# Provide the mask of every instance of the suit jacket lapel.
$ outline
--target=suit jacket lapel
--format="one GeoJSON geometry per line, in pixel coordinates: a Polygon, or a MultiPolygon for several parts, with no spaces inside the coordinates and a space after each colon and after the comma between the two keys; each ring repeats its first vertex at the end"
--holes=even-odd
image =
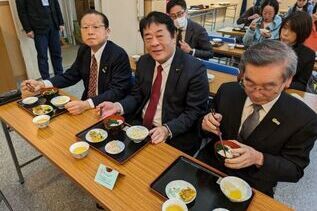
{"type": "Polygon", "coordinates": [[[98,94],[104,92],[105,85],[104,87],[104,85],[106,81],[106,76],[108,73],[109,68],[110,70],[109,63],[111,53],[110,46],[110,41],[107,41],[107,43],[102,53],[102,55],[100,61],[99,71],[98,78],[98,94]]]}
{"type": "Polygon", "coordinates": [[[193,30],[192,23],[190,19],[188,19],[188,21],[186,31],[185,38],[185,42],[189,44],[193,36],[193,32],[194,34],[193,30]]]}
{"type": "Polygon", "coordinates": [[[285,125],[285,116],[284,116],[281,108],[285,107],[284,101],[285,93],[282,93],[279,99],[278,100],[260,123],[256,128],[250,135],[246,141],[246,144],[253,146],[263,142],[261,141],[263,140],[270,136],[275,130],[279,128],[279,125],[284,123],[285,125]]]}

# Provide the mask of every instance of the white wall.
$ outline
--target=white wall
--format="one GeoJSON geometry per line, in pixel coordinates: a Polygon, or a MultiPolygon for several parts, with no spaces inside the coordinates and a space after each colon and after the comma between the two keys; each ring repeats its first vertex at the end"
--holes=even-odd
{"type": "Polygon", "coordinates": [[[143,54],[144,50],[143,43],[138,29],[139,27],[139,22],[137,16],[137,0],[100,0],[101,10],[109,19],[111,32],[110,36],[110,40],[111,40],[125,49],[129,55],[138,54],[143,54]]]}

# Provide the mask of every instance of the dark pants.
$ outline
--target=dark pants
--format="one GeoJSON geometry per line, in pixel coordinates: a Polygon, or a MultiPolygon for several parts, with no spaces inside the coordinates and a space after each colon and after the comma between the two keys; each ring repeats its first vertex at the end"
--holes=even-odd
{"type": "Polygon", "coordinates": [[[47,31],[49,32],[39,34],[35,32],[34,43],[35,41],[35,46],[37,51],[37,55],[38,65],[41,76],[43,80],[46,79],[50,78],[49,74],[48,57],[47,51],[49,47],[49,49],[51,60],[55,75],[61,75],[63,72],[62,64],[61,49],[59,35],[59,31],[52,27],[47,31]]]}

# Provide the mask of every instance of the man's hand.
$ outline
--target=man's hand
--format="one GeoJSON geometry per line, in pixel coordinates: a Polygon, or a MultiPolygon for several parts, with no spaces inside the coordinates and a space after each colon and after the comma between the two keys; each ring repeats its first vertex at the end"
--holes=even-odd
{"type": "Polygon", "coordinates": [[[31,96],[35,94],[43,88],[45,87],[45,85],[43,81],[38,81],[31,79],[30,80],[26,80],[21,83],[21,88],[22,96],[26,97],[27,96],[31,96]]]}
{"type": "Polygon", "coordinates": [[[180,47],[185,53],[190,53],[188,52],[192,51],[192,48],[188,45],[189,44],[184,41],[179,40],[181,41],[179,41],[180,47]]]}
{"type": "Polygon", "coordinates": [[[205,115],[202,122],[202,128],[203,130],[211,132],[217,135],[219,135],[220,130],[219,132],[220,123],[222,119],[222,115],[218,113],[214,114],[214,116],[213,117],[212,113],[209,113],[205,115]]]}
{"type": "Polygon", "coordinates": [[[257,25],[257,20],[255,19],[250,23],[249,28],[254,31],[257,25]]]}
{"type": "Polygon", "coordinates": [[[64,25],[60,25],[59,27],[59,31],[62,32],[66,29],[65,28],[64,25]]]}
{"type": "Polygon", "coordinates": [[[76,115],[80,114],[89,109],[90,109],[90,106],[88,102],[87,101],[75,100],[70,102],[65,105],[65,109],[67,109],[71,114],[76,115]]]}
{"type": "Polygon", "coordinates": [[[249,146],[243,144],[239,142],[234,140],[229,140],[231,141],[241,146],[239,147],[241,148],[231,149],[231,152],[234,154],[240,154],[240,156],[229,159],[225,159],[225,161],[224,165],[229,168],[235,169],[239,169],[255,165],[258,167],[259,167],[263,165],[263,153],[260,152],[249,146]]]}
{"type": "Polygon", "coordinates": [[[102,119],[114,114],[122,112],[121,111],[121,109],[119,105],[117,104],[119,103],[114,103],[106,101],[104,102],[103,102],[96,107],[96,110],[100,115],[102,119]]]}
{"type": "Polygon", "coordinates": [[[30,39],[34,39],[34,33],[35,32],[31,31],[26,33],[27,37],[32,38],[30,39]]]}
{"type": "Polygon", "coordinates": [[[157,127],[156,127],[150,130],[149,135],[150,133],[151,138],[151,142],[154,144],[158,144],[162,142],[165,142],[168,137],[169,133],[168,129],[164,126],[159,126],[157,127]]]}

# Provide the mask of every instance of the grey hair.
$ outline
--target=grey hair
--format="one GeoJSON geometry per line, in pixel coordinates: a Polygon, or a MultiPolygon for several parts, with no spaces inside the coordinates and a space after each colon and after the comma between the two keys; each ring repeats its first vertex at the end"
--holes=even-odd
{"type": "Polygon", "coordinates": [[[239,66],[240,72],[244,73],[246,65],[249,64],[256,66],[264,66],[272,64],[284,64],[285,69],[283,73],[283,79],[286,80],[296,74],[297,64],[297,56],[292,48],[281,42],[276,40],[265,40],[261,42],[250,47],[246,50],[242,56],[239,66]]]}

